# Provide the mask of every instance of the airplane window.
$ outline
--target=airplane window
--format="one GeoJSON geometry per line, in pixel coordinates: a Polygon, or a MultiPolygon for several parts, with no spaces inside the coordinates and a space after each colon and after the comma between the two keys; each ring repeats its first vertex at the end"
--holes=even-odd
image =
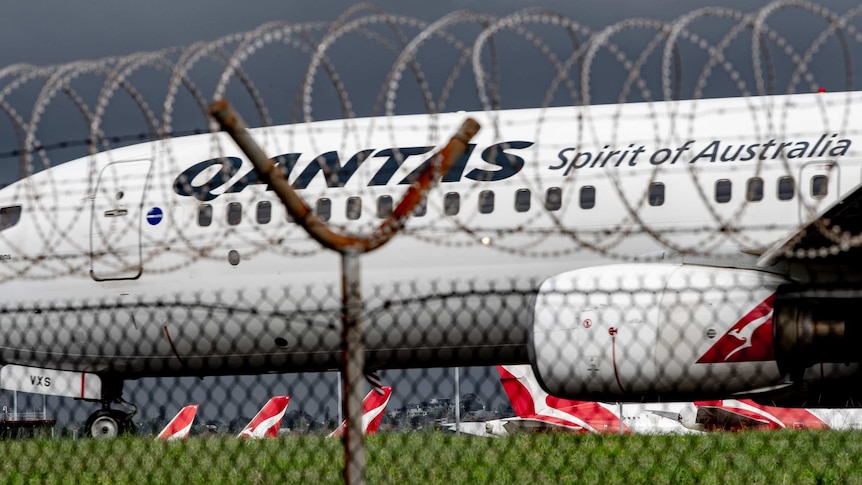
{"type": "Polygon", "coordinates": [[[18,205],[19,206],[10,206],[0,209],[0,231],[1,231],[14,226],[19,222],[22,209],[22,206],[18,205]]]}
{"type": "Polygon", "coordinates": [[[795,186],[793,178],[789,176],[779,177],[778,184],[778,200],[791,200],[794,196],[795,186]]]}
{"type": "Polygon", "coordinates": [[[479,206],[478,206],[480,214],[487,214],[493,212],[494,208],[494,203],[495,197],[494,192],[489,190],[479,192],[479,206]]]}
{"type": "Polygon", "coordinates": [[[746,196],[746,200],[754,202],[762,200],[763,198],[764,183],[762,178],[755,177],[748,180],[746,196]]]}
{"type": "Polygon", "coordinates": [[[732,184],[730,180],[726,179],[721,179],[716,182],[715,187],[715,198],[716,202],[721,203],[726,203],[731,200],[732,184]]]}
{"type": "Polygon", "coordinates": [[[460,197],[458,193],[454,192],[450,192],[445,194],[444,199],[444,211],[445,215],[457,215],[460,209],[460,197]]]}
{"type": "Polygon", "coordinates": [[[828,180],[827,176],[823,175],[815,175],[811,180],[811,196],[818,199],[823,198],[828,194],[828,180]]]}
{"type": "Polygon", "coordinates": [[[358,197],[350,197],[347,199],[346,212],[346,217],[350,220],[357,220],[361,215],[361,199],[358,197]]]}
{"type": "Polygon", "coordinates": [[[416,217],[422,217],[426,215],[427,211],[427,199],[423,197],[423,199],[414,207],[413,214],[416,217]]]}
{"type": "Polygon", "coordinates": [[[272,210],[272,206],[270,202],[266,201],[262,201],[257,204],[256,217],[258,224],[268,224],[271,220],[272,210]]]}
{"type": "Polygon", "coordinates": [[[592,209],[595,205],[595,196],[596,194],[595,187],[591,186],[585,186],[580,189],[580,199],[579,203],[581,209],[592,209]]]}
{"type": "Polygon", "coordinates": [[[209,204],[203,204],[199,207],[198,218],[198,222],[199,226],[205,227],[211,225],[212,222],[213,210],[212,206],[209,204]]]}
{"type": "Polygon", "coordinates": [[[649,194],[648,201],[649,205],[654,206],[659,206],[663,205],[665,198],[665,187],[663,183],[657,182],[652,182],[649,187],[649,194]]]}
{"type": "Polygon", "coordinates": [[[316,216],[323,222],[329,221],[331,217],[331,200],[327,198],[321,198],[316,201],[315,212],[316,216]]]}
{"type": "Polygon", "coordinates": [[[530,189],[518,189],[515,194],[515,208],[517,212],[527,212],[530,208],[531,202],[530,189]]]}
{"type": "Polygon", "coordinates": [[[393,200],[391,196],[386,195],[378,198],[377,203],[377,218],[386,218],[392,213],[393,209],[393,200]]]}
{"type": "Polygon", "coordinates": [[[561,205],[561,188],[557,187],[552,187],[547,190],[546,195],[545,206],[546,210],[551,211],[555,211],[560,209],[561,205]]]}
{"type": "Polygon", "coordinates": [[[242,208],[241,203],[233,202],[229,204],[228,203],[227,214],[228,225],[237,225],[241,222],[242,216],[242,208]]]}

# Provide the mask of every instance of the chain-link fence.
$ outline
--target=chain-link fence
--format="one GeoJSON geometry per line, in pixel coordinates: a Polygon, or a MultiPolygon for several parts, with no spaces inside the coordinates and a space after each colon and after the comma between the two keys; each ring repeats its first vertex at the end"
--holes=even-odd
{"type": "Polygon", "coordinates": [[[853,71],[860,50],[859,7],[838,11],[808,2],[778,1],[752,12],[705,7],[669,22],[636,18],[601,28],[537,8],[500,17],[460,10],[430,23],[359,4],[331,23],[272,22],[251,31],[183,48],[47,67],[14,64],[0,73],[0,316],[0,476],[10,483],[256,483],[342,480],[342,433],[344,305],[340,259],[309,236],[303,227],[325,225],[356,240],[395,227],[384,225],[425,172],[440,180],[398,222],[399,232],[378,250],[358,257],[365,402],[361,430],[367,434],[365,475],[371,483],[673,482],[852,483],[862,480],[858,428],[862,422],[856,306],[862,289],[856,263],[862,175],[862,100],[853,71]],[[207,114],[211,102],[227,98],[252,126],[250,135],[309,208],[307,215],[285,207],[275,186],[207,114]],[[482,127],[442,169],[437,153],[469,116],[482,127]]]}

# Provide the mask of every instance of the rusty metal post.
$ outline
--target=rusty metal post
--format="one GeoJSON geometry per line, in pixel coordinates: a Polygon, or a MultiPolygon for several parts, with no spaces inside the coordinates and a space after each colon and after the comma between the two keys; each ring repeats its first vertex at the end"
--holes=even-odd
{"type": "Polygon", "coordinates": [[[342,309],[343,313],[342,342],[343,396],[342,407],[346,422],[342,436],[345,458],[343,473],[345,484],[365,484],[365,467],[364,430],[362,429],[364,364],[365,358],[364,340],[361,317],[362,303],[360,284],[360,264],[359,251],[348,250],[341,253],[342,271],[342,309]]]}
{"type": "Polygon", "coordinates": [[[411,185],[392,213],[370,236],[363,238],[335,233],[313,213],[288,182],[283,172],[263,152],[248,132],[244,123],[225,100],[219,100],[210,105],[210,113],[233,139],[253,164],[260,181],[271,186],[291,215],[312,237],[325,247],[339,252],[342,257],[342,329],[343,413],[346,419],[342,437],[345,451],[344,480],[349,485],[365,483],[364,432],[362,428],[362,410],[365,350],[362,324],[362,307],[359,261],[360,254],[377,249],[390,240],[403,226],[417,204],[423,199],[426,192],[455,161],[464,154],[471,138],[478,132],[479,126],[476,121],[468,118],[459,130],[435,156],[428,166],[411,185]]]}

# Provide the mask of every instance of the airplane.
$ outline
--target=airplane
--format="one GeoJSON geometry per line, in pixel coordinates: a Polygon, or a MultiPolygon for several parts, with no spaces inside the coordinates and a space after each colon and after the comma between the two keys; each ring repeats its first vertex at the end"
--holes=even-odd
{"type": "MultiPolygon", "coordinates": [[[[392,241],[362,259],[367,369],[512,364],[531,364],[543,390],[562,399],[627,402],[752,398],[784,406],[858,406],[862,392],[853,318],[861,282],[855,265],[862,177],[859,133],[862,92],[840,92],[361,118],[259,128],[250,131],[324,222],[353,233],[377,226],[442,141],[468,115],[485,126],[392,241]]],[[[322,250],[295,225],[234,143],[222,132],[154,141],[110,150],[47,168],[0,190],[0,388],[86,399],[100,405],[87,422],[91,434],[108,421],[118,433],[129,427],[135,407],[123,399],[123,382],[144,377],[255,374],[331,370],[340,367],[340,300],[331,288],[339,278],[339,256],[322,250]]]]}
{"type": "Polygon", "coordinates": [[[518,417],[485,422],[488,434],[505,435],[517,428],[554,429],[567,429],[578,432],[632,432],[640,434],[680,434],[689,431],[737,431],[753,429],[857,429],[862,427],[862,409],[821,409],[787,408],[764,405],[749,399],[728,399],[683,403],[621,404],[574,401],[552,397],[542,390],[528,365],[498,367],[504,387],[518,417]],[[673,424],[650,418],[652,415],[670,419],[673,424]],[[529,422],[542,423],[525,426],[529,422]]]}
{"type": "Polygon", "coordinates": [[[518,428],[559,430],[563,429],[576,432],[603,433],[631,433],[631,429],[626,425],[617,405],[613,404],[588,401],[575,401],[551,396],[540,387],[529,366],[525,365],[516,366],[497,366],[503,386],[518,417],[489,421],[489,428],[492,434],[506,435],[518,428]]]}
{"type": "Polygon", "coordinates": [[[157,440],[175,440],[187,438],[189,434],[199,406],[196,404],[183,407],[178,413],[165,427],[156,437],[157,440]]]}
{"type": "MultiPolygon", "coordinates": [[[[363,401],[363,408],[362,427],[365,435],[373,435],[378,431],[386,406],[391,398],[392,390],[392,386],[382,386],[384,387],[372,389],[365,397],[363,401]]],[[[345,419],[328,437],[341,437],[346,423],[345,419]]]]}
{"type": "Polygon", "coordinates": [[[443,429],[479,436],[504,436],[519,432],[560,432],[583,433],[626,434],[632,433],[647,434],[687,433],[691,431],[679,423],[664,419],[662,412],[681,411],[685,403],[670,403],[654,404],[648,408],[642,404],[630,404],[577,401],[551,396],[541,388],[529,365],[503,365],[497,367],[505,391],[517,416],[478,422],[446,423],[443,429]],[[659,414],[652,414],[656,409],[659,414]]]}
{"type": "Polygon", "coordinates": [[[237,438],[273,438],[277,436],[280,425],[289,401],[289,396],[274,396],[268,400],[263,407],[237,436],[237,438]]]}
{"type": "Polygon", "coordinates": [[[708,401],[696,401],[688,408],[677,413],[670,411],[652,411],[656,414],[678,422],[687,428],[700,431],[729,431],[791,429],[859,429],[862,425],[862,412],[857,409],[821,409],[787,408],[764,405],[749,399],[725,399],[708,401]]]}

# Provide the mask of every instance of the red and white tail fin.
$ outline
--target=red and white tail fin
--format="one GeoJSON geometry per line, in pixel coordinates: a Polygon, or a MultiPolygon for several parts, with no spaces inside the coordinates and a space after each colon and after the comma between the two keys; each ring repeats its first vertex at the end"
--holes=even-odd
{"type": "Polygon", "coordinates": [[[239,433],[238,438],[272,438],[276,436],[289,401],[289,396],[276,396],[271,398],[244,429],[239,433]]]}
{"type": "MultiPolygon", "coordinates": [[[[504,388],[518,417],[534,421],[541,421],[548,424],[576,431],[619,433],[621,425],[619,416],[611,404],[557,398],[550,395],[541,388],[529,365],[518,365],[516,366],[498,366],[504,388]]],[[[622,425],[623,432],[631,432],[627,425],[622,425]]]]}
{"type": "MultiPolygon", "coordinates": [[[[383,413],[392,393],[392,387],[385,386],[378,389],[372,389],[365,397],[363,401],[363,416],[362,421],[364,433],[367,435],[375,434],[379,428],[383,413]]],[[[340,426],[329,435],[329,437],[341,437],[346,422],[342,422],[340,426]]]]}
{"type": "Polygon", "coordinates": [[[549,395],[538,385],[538,381],[534,377],[531,368],[527,365],[507,366],[496,366],[501,376],[501,381],[505,391],[509,398],[515,412],[518,417],[534,417],[537,413],[537,409],[543,408],[545,399],[549,395]]]}
{"type": "Polygon", "coordinates": [[[196,404],[183,407],[179,412],[165,427],[157,436],[156,439],[171,440],[184,439],[188,436],[198,409],[199,405],[196,404]]]}
{"type": "Polygon", "coordinates": [[[828,428],[828,424],[805,408],[784,408],[762,405],[748,399],[739,400],[727,399],[718,401],[698,401],[694,403],[704,416],[703,424],[706,429],[722,429],[734,431],[744,429],[753,429],[808,428],[819,429],[828,428]],[[730,420],[728,416],[735,418],[730,420]]]}

